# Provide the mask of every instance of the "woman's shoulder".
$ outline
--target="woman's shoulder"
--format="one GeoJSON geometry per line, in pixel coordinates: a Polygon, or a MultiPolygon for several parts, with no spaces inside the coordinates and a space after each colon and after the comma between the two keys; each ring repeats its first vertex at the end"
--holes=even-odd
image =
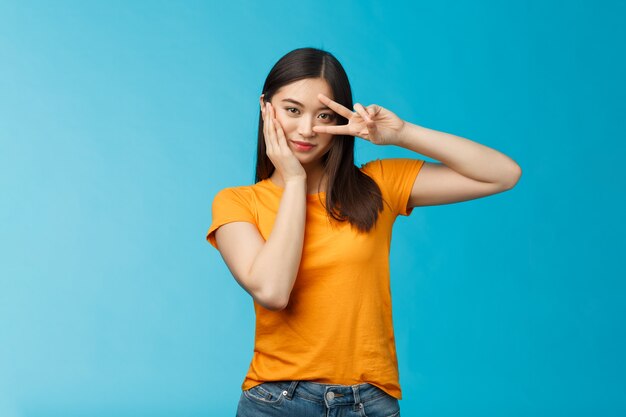
{"type": "Polygon", "coordinates": [[[215,200],[222,201],[230,201],[235,200],[241,202],[250,202],[254,200],[255,196],[261,193],[268,188],[265,180],[254,184],[248,185],[237,185],[223,188],[218,191],[215,197],[215,200]]]}
{"type": "Polygon", "coordinates": [[[424,161],[420,159],[402,158],[398,157],[396,158],[378,158],[362,164],[360,170],[368,174],[376,174],[380,176],[384,175],[386,173],[393,173],[393,172],[409,170],[416,166],[421,166],[424,161]]]}
{"type": "Polygon", "coordinates": [[[249,202],[251,199],[253,194],[252,185],[237,185],[235,186],[231,186],[220,189],[216,194],[214,199],[214,203],[240,202],[249,202]]]}

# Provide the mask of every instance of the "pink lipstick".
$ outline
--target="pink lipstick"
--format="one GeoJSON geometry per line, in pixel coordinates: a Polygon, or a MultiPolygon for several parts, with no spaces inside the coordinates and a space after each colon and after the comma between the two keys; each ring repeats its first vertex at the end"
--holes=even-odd
{"type": "Polygon", "coordinates": [[[296,150],[305,152],[310,150],[314,148],[316,146],[314,145],[309,143],[303,142],[292,141],[294,140],[290,141],[293,143],[296,149],[296,150]]]}

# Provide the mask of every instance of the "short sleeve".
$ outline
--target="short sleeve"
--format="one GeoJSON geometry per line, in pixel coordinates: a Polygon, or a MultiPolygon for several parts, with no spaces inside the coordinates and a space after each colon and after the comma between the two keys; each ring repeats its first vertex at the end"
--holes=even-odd
{"type": "Polygon", "coordinates": [[[415,180],[425,161],[420,159],[400,158],[391,158],[389,159],[379,159],[371,161],[364,165],[362,169],[375,180],[380,187],[384,188],[383,193],[395,214],[400,215],[409,216],[414,208],[407,209],[408,203],[415,180]]]}
{"type": "Polygon", "coordinates": [[[244,189],[230,188],[226,188],[217,193],[212,204],[212,222],[209,228],[206,236],[206,240],[217,249],[217,243],[215,237],[215,231],[221,226],[228,223],[239,221],[250,222],[256,225],[256,217],[254,213],[251,196],[244,189]]]}

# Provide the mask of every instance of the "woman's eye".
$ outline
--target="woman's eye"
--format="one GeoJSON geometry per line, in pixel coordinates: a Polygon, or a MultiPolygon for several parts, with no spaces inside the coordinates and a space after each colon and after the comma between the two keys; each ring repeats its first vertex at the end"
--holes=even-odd
{"type": "MultiPolygon", "coordinates": [[[[335,119],[335,115],[333,114],[327,113],[323,113],[319,115],[323,120],[329,122],[334,120],[335,119]]],[[[286,106],[285,111],[291,114],[295,115],[300,113],[299,109],[292,107],[287,107],[286,106]]]]}

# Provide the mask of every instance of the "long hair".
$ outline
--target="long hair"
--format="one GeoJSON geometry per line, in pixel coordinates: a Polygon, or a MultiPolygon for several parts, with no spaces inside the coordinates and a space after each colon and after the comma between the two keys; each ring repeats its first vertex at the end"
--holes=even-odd
{"type": "MultiPolygon", "coordinates": [[[[354,163],[354,136],[342,135],[333,140],[330,150],[321,158],[324,172],[328,179],[326,194],[325,208],[330,217],[340,222],[347,221],[359,231],[368,232],[374,227],[379,214],[383,209],[383,201],[381,192],[375,181],[358,169],[354,163]]],[[[270,70],[263,87],[264,101],[268,102],[281,87],[296,81],[308,78],[321,78],[327,81],[336,101],[349,109],[353,108],[352,92],[347,75],[341,64],[331,53],[315,48],[300,48],[285,54],[270,70]]],[[[259,110],[256,174],[256,183],[268,178],[273,174],[275,167],[267,155],[263,130],[263,117],[259,110]]],[[[347,124],[347,119],[337,114],[337,124],[347,124]]]]}

